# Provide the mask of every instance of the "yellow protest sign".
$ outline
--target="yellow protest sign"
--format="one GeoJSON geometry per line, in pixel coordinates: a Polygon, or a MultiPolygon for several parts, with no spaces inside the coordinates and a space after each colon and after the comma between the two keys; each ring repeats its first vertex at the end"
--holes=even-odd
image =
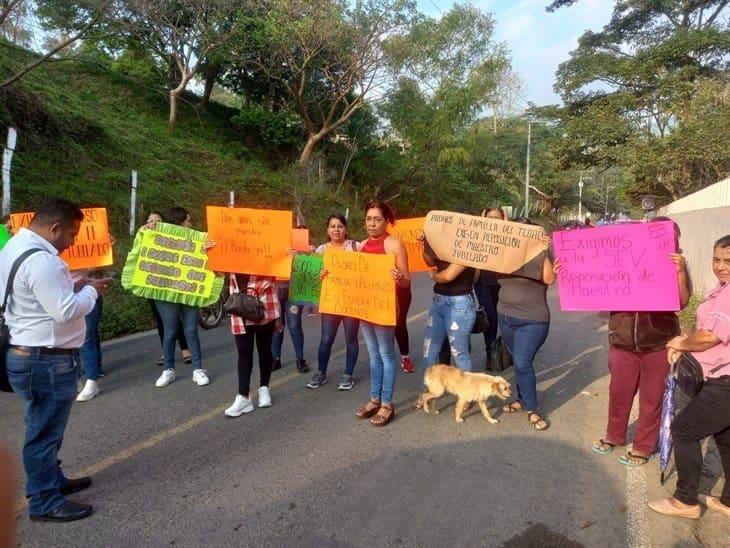
{"type": "Polygon", "coordinates": [[[507,274],[512,274],[537,279],[542,278],[542,262],[534,260],[546,251],[547,247],[543,240],[546,234],[543,227],[446,211],[432,211],[427,214],[424,233],[430,245],[440,260],[452,263],[507,274]]]}
{"type": "Polygon", "coordinates": [[[324,254],[324,269],[328,272],[322,283],[319,305],[320,312],[358,318],[379,325],[394,326],[396,322],[396,304],[395,283],[390,272],[395,266],[395,255],[380,255],[332,249],[327,247],[324,254]]]}
{"type": "MultiPolygon", "coordinates": [[[[89,269],[113,265],[113,253],[109,233],[107,212],[105,208],[82,208],[84,218],[74,244],[59,256],[67,263],[70,270],[89,269]]],[[[33,212],[10,214],[13,235],[20,229],[29,226],[34,214],[33,212]]]]}
{"type": "Polygon", "coordinates": [[[219,297],[223,282],[223,277],[217,277],[208,267],[208,257],[202,248],[207,239],[206,233],[183,227],[158,222],[155,230],[145,230],[138,232],[133,247],[128,256],[122,275],[122,286],[132,291],[135,295],[152,299],[201,307],[212,303],[219,297]]]}
{"type": "Polygon", "coordinates": [[[417,239],[423,235],[423,228],[426,218],[425,217],[402,219],[397,220],[395,225],[389,225],[388,232],[402,241],[406,248],[408,255],[409,272],[424,272],[430,270],[422,258],[423,244],[417,239]]]}
{"type": "Polygon", "coordinates": [[[292,211],[206,206],[206,215],[209,238],[217,243],[209,253],[210,268],[220,272],[243,273],[278,277],[288,279],[290,275],[291,259],[287,252],[292,242],[292,211]]]}

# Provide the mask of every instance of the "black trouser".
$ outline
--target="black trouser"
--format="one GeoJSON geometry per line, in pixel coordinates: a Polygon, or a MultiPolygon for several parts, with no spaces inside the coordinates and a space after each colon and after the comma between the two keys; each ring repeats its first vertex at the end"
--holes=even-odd
{"type": "MultiPolygon", "coordinates": [[[[147,299],[154,316],[161,346],[162,345],[164,334],[164,330],[163,323],[153,299],[147,299]]],[[[188,346],[181,320],[180,319],[177,340],[179,344],[181,351],[188,351],[188,346]]]]}
{"type": "Polygon", "coordinates": [[[720,455],[725,477],[725,482],[721,500],[724,505],[730,506],[730,375],[717,379],[710,379],[705,382],[702,389],[677,416],[671,425],[678,479],[674,497],[687,505],[698,505],[697,497],[703,463],[701,444],[703,438],[713,435],[720,455]]]}
{"type": "Polygon", "coordinates": [[[396,286],[397,308],[397,314],[395,332],[395,336],[401,355],[405,356],[409,355],[409,337],[407,327],[407,317],[412,300],[412,296],[411,287],[403,288],[396,286]]]}
{"type": "Polygon", "coordinates": [[[237,362],[239,387],[238,394],[249,398],[250,388],[250,382],[253,366],[254,342],[259,355],[260,386],[268,386],[271,377],[273,356],[272,357],[271,343],[276,321],[261,325],[246,325],[246,333],[234,335],[238,353],[238,364],[237,362]]]}

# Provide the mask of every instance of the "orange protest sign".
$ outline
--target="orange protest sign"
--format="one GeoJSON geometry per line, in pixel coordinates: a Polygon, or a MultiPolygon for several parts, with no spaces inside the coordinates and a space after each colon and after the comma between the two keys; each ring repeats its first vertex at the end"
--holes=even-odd
{"type": "Polygon", "coordinates": [[[388,232],[402,241],[406,248],[408,255],[409,272],[425,272],[430,270],[422,258],[423,244],[417,239],[423,235],[423,228],[426,217],[418,217],[420,218],[398,219],[395,225],[389,225],[388,232]]]}
{"type": "Polygon", "coordinates": [[[396,321],[396,303],[395,284],[390,271],[395,265],[395,255],[381,255],[335,250],[328,247],[324,254],[324,269],[328,272],[322,283],[319,305],[320,312],[358,318],[379,325],[395,326],[396,321]]]}
{"type": "MultiPolygon", "coordinates": [[[[70,270],[97,268],[112,265],[113,261],[113,253],[109,233],[107,212],[105,208],[86,208],[82,210],[84,217],[74,244],[59,256],[67,263],[70,270]]],[[[17,233],[18,229],[28,227],[35,213],[24,213],[10,214],[13,234],[17,233]]]]}
{"type": "Polygon", "coordinates": [[[309,230],[305,228],[298,228],[292,230],[291,246],[294,250],[304,252],[310,252],[309,239],[309,230]]]}
{"type": "Polygon", "coordinates": [[[291,259],[286,250],[291,246],[292,230],[292,213],[288,211],[210,206],[206,206],[206,215],[209,238],[216,242],[216,246],[208,251],[209,267],[213,271],[273,276],[288,279],[291,271],[291,259]]]}

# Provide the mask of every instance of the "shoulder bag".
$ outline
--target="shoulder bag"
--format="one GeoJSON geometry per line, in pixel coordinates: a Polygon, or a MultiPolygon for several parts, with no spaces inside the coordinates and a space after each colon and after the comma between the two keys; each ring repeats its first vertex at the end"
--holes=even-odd
{"type": "Polygon", "coordinates": [[[4,315],[8,300],[11,293],[16,274],[23,261],[31,255],[43,250],[39,248],[34,248],[26,251],[16,259],[11,268],[7,282],[5,293],[0,311],[0,391],[5,392],[13,392],[12,388],[9,382],[7,368],[7,352],[9,348],[10,340],[9,330],[5,321],[4,315]]]}

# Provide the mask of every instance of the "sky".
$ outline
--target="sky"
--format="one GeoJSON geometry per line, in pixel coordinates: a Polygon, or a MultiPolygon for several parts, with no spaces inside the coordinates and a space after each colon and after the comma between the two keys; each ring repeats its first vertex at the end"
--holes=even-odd
{"type": "MultiPolygon", "coordinates": [[[[526,85],[527,100],[539,105],[560,104],[561,100],[552,89],[558,65],[569,58],[569,53],[577,47],[578,39],[585,30],[599,31],[609,22],[615,0],[581,0],[573,6],[549,13],[544,10],[551,0],[471,0],[471,4],[494,15],[496,22],[494,39],[507,44],[512,56],[512,66],[526,85]]],[[[423,13],[435,18],[448,11],[455,2],[451,0],[418,0],[419,10],[423,13]]]]}

